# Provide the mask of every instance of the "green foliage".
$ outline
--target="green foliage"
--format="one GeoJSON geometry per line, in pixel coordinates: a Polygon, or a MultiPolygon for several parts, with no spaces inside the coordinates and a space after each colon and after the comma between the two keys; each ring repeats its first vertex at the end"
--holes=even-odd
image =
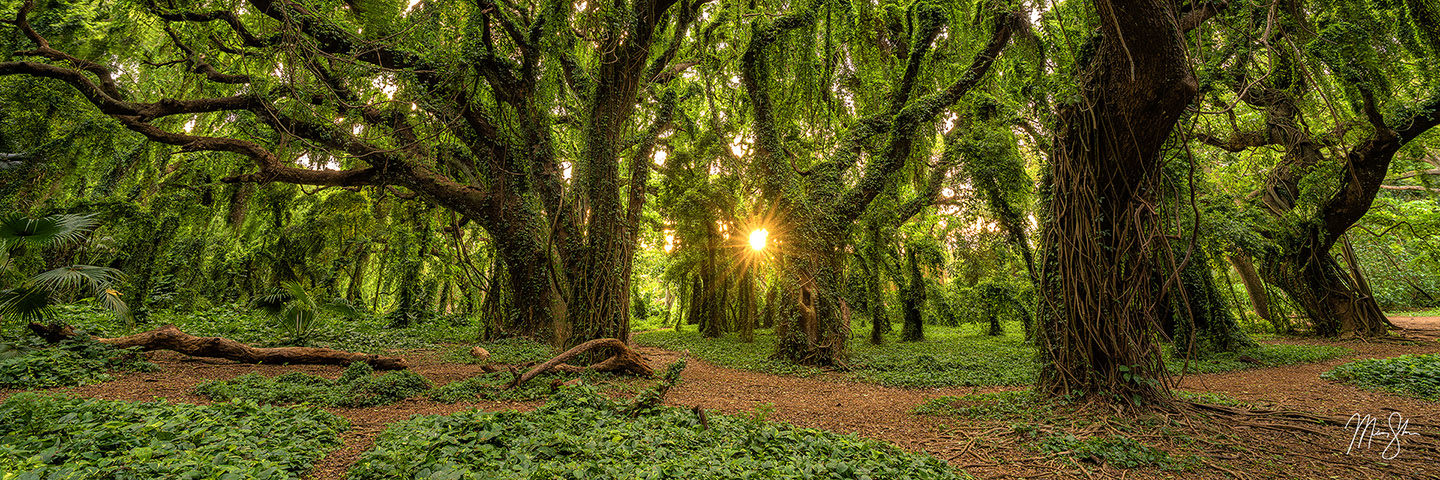
{"type": "Polygon", "coordinates": [[[755,419],[707,413],[704,420],[686,408],[658,407],[633,417],[619,414],[628,404],[599,395],[591,387],[563,387],[540,409],[530,412],[492,412],[468,411],[446,416],[420,416],[394,424],[381,434],[374,449],[365,452],[346,475],[351,480],[411,478],[494,479],[539,479],[684,478],[707,479],[756,478],[790,479],[809,478],[861,479],[865,478],[962,479],[942,461],[932,457],[908,453],[894,446],[847,435],[770,423],[755,419]]]}
{"type": "Polygon", "coordinates": [[[0,405],[0,464],[7,478],[124,479],[175,478],[254,478],[301,479],[326,452],[342,444],[338,435],[348,428],[347,420],[316,408],[275,408],[242,401],[201,406],[160,402],[136,403],[17,393],[0,405]]]}
{"type": "Polygon", "coordinates": [[[218,401],[241,399],[266,405],[307,404],[338,407],[365,407],[390,404],[416,395],[431,388],[430,381],[410,370],[393,371],[377,376],[368,364],[355,361],[335,381],[299,372],[289,372],[272,378],[253,373],[230,380],[216,380],[195,386],[194,393],[218,401]]]}
{"type": "Polygon", "coordinates": [[[774,351],[776,340],[773,334],[768,330],[757,330],[754,343],[743,343],[733,336],[710,339],[704,339],[698,331],[683,331],[663,330],[634,335],[634,340],[637,344],[677,351],[687,351],[705,361],[719,366],[768,373],[806,377],[821,374],[821,369],[803,366],[770,358],[770,353],[774,351]]]}
{"type": "Polygon", "coordinates": [[[448,347],[445,352],[444,361],[448,363],[497,363],[517,365],[533,362],[539,362],[551,358],[558,353],[551,345],[529,339],[515,337],[486,342],[456,345],[448,347]],[[486,349],[490,354],[489,359],[481,360],[470,354],[471,349],[477,346],[486,349]]]}
{"type": "Polygon", "coordinates": [[[318,301],[303,285],[295,281],[287,281],[281,283],[281,289],[274,293],[257,297],[255,301],[256,307],[272,317],[290,336],[295,343],[308,343],[317,330],[325,312],[346,318],[355,319],[363,317],[364,313],[343,299],[327,302],[318,301]]]}
{"type": "Polygon", "coordinates": [[[1165,470],[1181,470],[1197,462],[1193,459],[1186,461],[1170,457],[1168,452],[1145,445],[1129,437],[1117,435],[1094,436],[1082,440],[1071,434],[1061,434],[1042,439],[1037,446],[1040,451],[1051,454],[1066,455],[1075,459],[1122,468],[1156,467],[1165,470]]]}
{"type": "Polygon", "coordinates": [[[927,342],[896,343],[880,346],[855,344],[852,356],[854,369],[850,376],[860,380],[891,386],[914,387],[979,386],[998,385],[1013,386],[1033,383],[1039,366],[1035,359],[1035,348],[1023,339],[1023,328],[1017,323],[1010,323],[1003,336],[986,336],[987,325],[969,324],[959,327],[929,326],[926,333],[927,342]]]}
{"type": "Polygon", "coordinates": [[[1239,400],[1225,394],[1212,392],[1193,392],[1185,390],[1172,390],[1172,392],[1177,399],[1191,402],[1218,405],[1240,407],[1254,407],[1252,403],[1239,400]]]}
{"type": "Polygon", "coordinates": [[[1390,358],[1362,360],[1346,363],[1322,374],[1322,378],[1331,379],[1351,383],[1364,388],[1385,390],[1397,394],[1411,396],[1434,401],[1440,401],[1440,354],[1410,354],[1390,358]]]}
{"type": "Polygon", "coordinates": [[[1177,374],[1183,370],[1192,373],[1213,373],[1307,363],[1314,363],[1352,354],[1353,350],[1342,347],[1323,345],[1279,344],[1260,344],[1258,348],[1232,352],[1212,354],[1187,362],[1182,359],[1173,358],[1167,350],[1165,357],[1167,369],[1173,374],[1177,374]],[[1258,364],[1241,358],[1258,361],[1258,364]]]}
{"type": "Polygon", "coordinates": [[[63,299],[81,296],[93,297],[126,323],[130,321],[130,310],[115,287],[125,276],[115,268],[86,265],[72,265],[55,268],[36,274],[15,285],[5,285],[5,278],[13,267],[11,259],[16,253],[44,248],[72,247],[83,242],[87,234],[100,224],[94,215],[61,214],[35,219],[25,217],[17,212],[0,215],[0,318],[28,322],[48,320],[52,315],[52,306],[63,299]]]}
{"type": "Polygon", "coordinates": [[[51,345],[36,337],[13,343],[0,343],[0,387],[29,389],[92,384],[111,380],[116,371],[153,371],[157,366],[143,360],[138,347],[119,349],[95,341],[86,334],[51,345]]]}
{"type": "MultiPolygon", "coordinates": [[[[183,331],[198,336],[220,336],[256,346],[277,346],[292,343],[285,330],[268,315],[235,306],[223,306],[189,312],[162,310],[150,312],[146,321],[131,328],[121,328],[110,321],[106,311],[92,302],[57,306],[57,319],[103,336],[115,336],[137,329],[151,329],[167,324],[174,324],[183,331]]],[[[315,327],[309,340],[312,345],[349,351],[379,354],[392,349],[435,348],[434,342],[454,342],[458,335],[456,326],[437,322],[428,322],[401,329],[388,328],[382,319],[368,317],[346,322],[323,322],[315,327]]]]}
{"type": "MultiPolygon", "coordinates": [[[[890,343],[879,346],[857,341],[851,345],[851,369],[845,376],[850,379],[891,386],[915,388],[964,386],[1016,386],[1033,384],[1039,367],[1034,346],[1024,340],[1022,327],[1016,322],[1006,322],[1003,336],[986,336],[987,326],[973,323],[952,327],[936,325],[927,326],[927,340],[923,342],[890,343]]],[[[821,373],[819,369],[797,366],[768,357],[775,337],[767,331],[759,330],[754,344],[743,344],[733,337],[705,339],[696,332],[659,331],[635,335],[638,344],[678,351],[688,351],[700,359],[723,367],[794,376],[813,376],[821,373]]],[[[1321,345],[1262,344],[1258,348],[1235,353],[1221,353],[1189,361],[1187,371],[1191,373],[1211,373],[1322,361],[1353,353],[1347,348],[1321,345]],[[1258,360],[1260,364],[1245,362],[1241,357],[1258,360]]],[[[1172,373],[1179,373],[1185,360],[1170,358],[1167,353],[1166,362],[1172,373]]],[[[853,332],[864,332],[863,328],[852,326],[853,332]]]]}
{"type": "Polygon", "coordinates": [[[433,388],[426,393],[426,397],[437,402],[446,403],[454,403],[479,399],[497,401],[528,401],[544,399],[553,392],[552,383],[556,380],[568,380],[567,376],[556,374],[546,374],[537,376],[525,384],[511,389],[502,388],[515,378],[511,373],[504,371],[480,375],[433,388]]]}

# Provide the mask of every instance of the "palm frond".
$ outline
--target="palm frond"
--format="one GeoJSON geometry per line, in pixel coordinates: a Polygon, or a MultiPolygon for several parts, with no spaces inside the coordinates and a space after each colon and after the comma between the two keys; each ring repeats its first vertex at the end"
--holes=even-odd
{"type": "Polygon", "coordinates": [[[289,295],[294,303],[298,304],[309,310],[315,310],[317,306],[315,301],[308,291],[304,288],[302,284],[296,281],[287,281],[282,283],[282,287],[289,295]]]}
{"type": "Polygon", "coordinates": [[[87,233],[97,227],[99,223],[95,214],[65,214],[53,215],[38,219],[32,219],[18,213],[0,214],[0,241],[6,249],[19,245],[58,246],[73,244],[83,241],[87,233]]]}
{"type": "Polygon", "coordinates": [[[52,315],[52,297],[50,291],[33,285],[23,285],[15,288],[0,290],[0,318],[18,320],[22,322],[41,321],[48,320],[52,315]]]}
{"type": "Polygon", "coordinates": [[[322,305],[321,308],[327,311],[348,319],[357,319],[365,317],[365,312],[348,301],[342,298],[336,298],[330,302],[322,305]]]}
{"type": "Polygon", "coordinates": [[[95,294],[96,299],[101,305],[115,314],[127,328],[133,326],[133,315],[127,304],[121,298],[121,292],[111,288],[107,288],[95,294]]]}
{"type": "Polygon", "coordinates": [[[50,270],[39,274],[31,278],[28,283],[47,289],[54,293],[61,294],[82,292],[99,294],[112,286],[123,278],[124,273],[114,268],[86,265],[73,265],[50,270]]]}

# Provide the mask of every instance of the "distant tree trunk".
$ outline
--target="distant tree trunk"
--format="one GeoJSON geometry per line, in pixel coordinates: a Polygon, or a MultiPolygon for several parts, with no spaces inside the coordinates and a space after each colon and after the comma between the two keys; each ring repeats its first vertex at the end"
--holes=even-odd
{"type": "Polygon", "coordinates": [[[1264,283],[1251,260],[1242,251],[1227,256],[1227,259],[1237,272],[1250,300],[1252,306],[1257,316],[1273,325],[1278,330],[1289,332],[1287,320],[1285,329],[1281,330],[1281,325],[1274,316],[1271,310],[1268,292],[1264,283]]]}
{"type": "Polygon", "coordinates": [[[1157,237],[1157,195],[1161,190],[1161,150],[1181,115],[1197,93],[1197,83],[1190,70],[1175,3],[1165,0],[1094,0],[1100,36],[1093,60],[1079,67],[1080,99],[1059,112],[1061,126],[1045,182],[1050,193],[1043,208],[1041,303],[1039,345],[1043,363],[1035,390],[1054,397],[1073,395],[1165,402],[1170,398],[1160,381],[1166,375],[1158,345],[1152,281],[1157,267],[1151,247],[1157,237]]]}
{"type": "Polygon", "coordinates": [[[365,279],[365,273],[370,255],[371,249],[368,242],[362,243],[352,265],[352,270],[345,298],[349,301],[358,303],[363,302],[362,294],[361,290],[365,279]]]}
{"type": "Polygon", "coordinates": [[[750,343],[754,341],[754,332],[756,321],[755,283],[754,279],[755,273],[753,267],[745,269],[739,282],[736,303],[739,308],[736,324],[736,328],[739,340],[744,343],[750,343]]]}
{"type": "Polygon", "coordinates": [[[775,318],[777,314],[779,297],[778,296],[780,290],[773,280],[767,289],[765,304],[763,313],[760,323],[761,328],[773,328],[775,325],[775,318]]]}
{"type": "MultiPolygon", "coordinates": [[[[1233,312],[1226,304],[1214,279],[1214,274],[1202,253],[1197,248],[1180,274],[1181,288],[1169,293],[1170,310],[1177,320],[1173,343],[1174,355],[1181,358],[1198,358],[1217,353],[1236,352],[1256,347],[1256,343],[1240,329],[1233,312]]],[[[1177,246],[1177,259],[1183,257],[1185,251],[1177,246]]]]}
{"type": "Polygon", "coordinates": [[[926,302],[926,291],[923,278],[913,250],[907,248],[906,257],[906,269],[907,285],[901,289],[902,305],[904,316],[904,321],[902,333],[902,342],[916,342],[924,340],[923,310],[926,302]]]}
{"type": "Polygon", "coordinates": [[[719,338],[723,333],[723,297],[724,285],[717,271],[718,238],[719,234],[713,222],[706,222],[707,228],[706,233],[705,256],[701,266],[701,274],[704,279],[704,292],[702,298],[701,323],[700,332],[703,338],[719,338]]]}
{"type": "Polygon", "coordinates": [[[865,277],[862,281],[864,286],[866,298],[865,306],[871,321],[871,327],[869,341],[872,345],[881,345],[884,341],[883,334],[889,333],[892,329],[886,308],[879,272],[869,266],[869,262],[860,257],[859,262],[863,270],[865,277]]]}

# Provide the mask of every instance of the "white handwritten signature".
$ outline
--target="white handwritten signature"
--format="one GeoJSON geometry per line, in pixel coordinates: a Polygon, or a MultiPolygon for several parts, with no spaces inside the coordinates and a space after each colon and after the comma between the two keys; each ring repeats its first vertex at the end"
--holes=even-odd
{"type": "Polygon", "coordinates": [[[1359,413],[1353,414],[1347,422],[1346,429],[1352,429],[1352,437],[1346,452],[1348,456],[1357,446],[1369,450],[1376,436],[1389,437],[1389,441],[1381,453],[1381,458],[1387,460],[1395,459],[1400,453],[1401,438],[1408,435],[1415,436],[1420,434],[1407,431],[1409,424],[1409,419],[1405,419],[1399,412],[1392,412],[1386,419],[1385,430],[1378,429],[1378,419],[1368,414],[1362,417],[1359,413]]]}

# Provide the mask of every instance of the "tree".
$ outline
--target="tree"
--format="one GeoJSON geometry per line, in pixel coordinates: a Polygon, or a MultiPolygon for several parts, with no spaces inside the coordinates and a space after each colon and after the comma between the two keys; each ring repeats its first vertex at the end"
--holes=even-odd
{"type": "MultiPolygon", "coordinates": [[[[283,183],[349,188],[374,188],[422,198],[453,211],[484,229],[496,246],[522,334],[546,334],[567,347],[591,338],[624,337],[628,330],[628,274],[636,240],[634,225],[645,203],[650,154],[660,133],[669,129],[683,63],[675,63],[705,0],[647,0],[573,8],[572,3],[552,0],[520,7],[508,2],[420,2],[411,9],[396,2],[353,1],[334,3],[253,0],[217,6],[185,2],[119,2],[96,7],[128,27],[96,49],[57,26],[58,18],[27,0],[8,22],[30,47],[6,52],[0,76],[23,75],[66,85],[99,111],[153,142],[180,147],[183,152],[222,152],[253,167],[222,179],[232,183],[283,183]],[[184,118],[228,119],[225,126],[204,131],[181,130],[184,118]],[[330,167],[313,168],[296,159],[310,155],[330,167]]],[[[70,6],[46,4],[62,13],[70,6]]]]}
{"type": "Polygon", "coordinates": [[[905,166],[925,161],[938,118],[982,81],[1015,32],[1024,28],[1022,17],[1003,6],[986,6],[974,21],[983,24],[982,45],[967,65],[943,61],[965,42],[949,10],[929,2],[916,2],[903,12],[893,4],[889,10],[845,10],[842,4],[807,0],[777,18],[754,22],[741,62],[741,78],[748,97],[753,131],[752,166],[763,179],[761,194],[780,214],[781,225],[775,230],[786,246],[779,256],[783,302],[775,356],[802,364],[831,365],[846,363],[849,322],[841,313],[847,252],[852,227],[905,166]],[[805,120],[796,105],[777,105],[773,97],[787,84],[778,77],[787,71],[806,75],[801,92],[827,104],[828,118],[805,120]],[[890,87],[867,92],[848,87],[856,113],[851,114],[834,92],[842,58],[850,59],[856,75],[871,75],[890,87]],[[777,62],[775,52],[781,44],[796,52],[777,62]],[[817,77],[811,58],[818,58],[827,65],[817,77]],[[847,14],[855,17],[862,30],[850,32],[847,14]],[[834,38],[854,38],[853,43],[836,45],[834,38]],[[880,50],[871,42],[884,37],[880,50]]]}
{"type": "Polygon", "coordinates": [[[1137,402],[1168,400],[1161,380],[1165,374],[1156,338],[1154,277],[1165,266],[1158,264],[1156,215],[1164,147],[1199,88],[1191,69],[1183,34],[1217,13],[1209,3],[1183,13],[1177,3],[1166,0],[1094,0],[1091,24],[1097,29],[1075,58],[1076,101],[1062,106],[1057,113],[1058,129],[1045,178],[1042,214],[1041,303],[1038,341],[1043,362],[1036,390],[1048,395],[1114,396],[1137,402]]]}
{"type": "Polygon", "coordinates": [[[1327,336],[1385,336],[1389,324],[1354,259],[1346,233],[1366,214],[1385,181],[1396,153],[1440,123],[1440,84],[1435,84],[1435,67],[1422,60],[1440,53],[1435,24],[1413,19],[1434,18],[1436,6],[1422,2],[1394,2],[1372,6],[1337,4],[1318,9],[1251,7],[1226,20],[1246,33],[1229,40],[1227,57],[1218,67],[1216,87],[1223,90],[1212,103],[1235,103],[1249,121],[1239,122],[1218,118],[1206,121],[1218,134],[1202,132],[1194,136],[1201,144],[1232,153],[1266,157],[1273,148],[1280,152],[1261,183],[1242,200],[1269,215],[1269,221],[1255,227],[1269,243],[1244,253],[1257,259],[1259,274],[1293,300],[1312,322],[1316,333],[1327,336]],[[1251,34],[1262,25],[1271,25],[1259,36],[1251,34]]]}

